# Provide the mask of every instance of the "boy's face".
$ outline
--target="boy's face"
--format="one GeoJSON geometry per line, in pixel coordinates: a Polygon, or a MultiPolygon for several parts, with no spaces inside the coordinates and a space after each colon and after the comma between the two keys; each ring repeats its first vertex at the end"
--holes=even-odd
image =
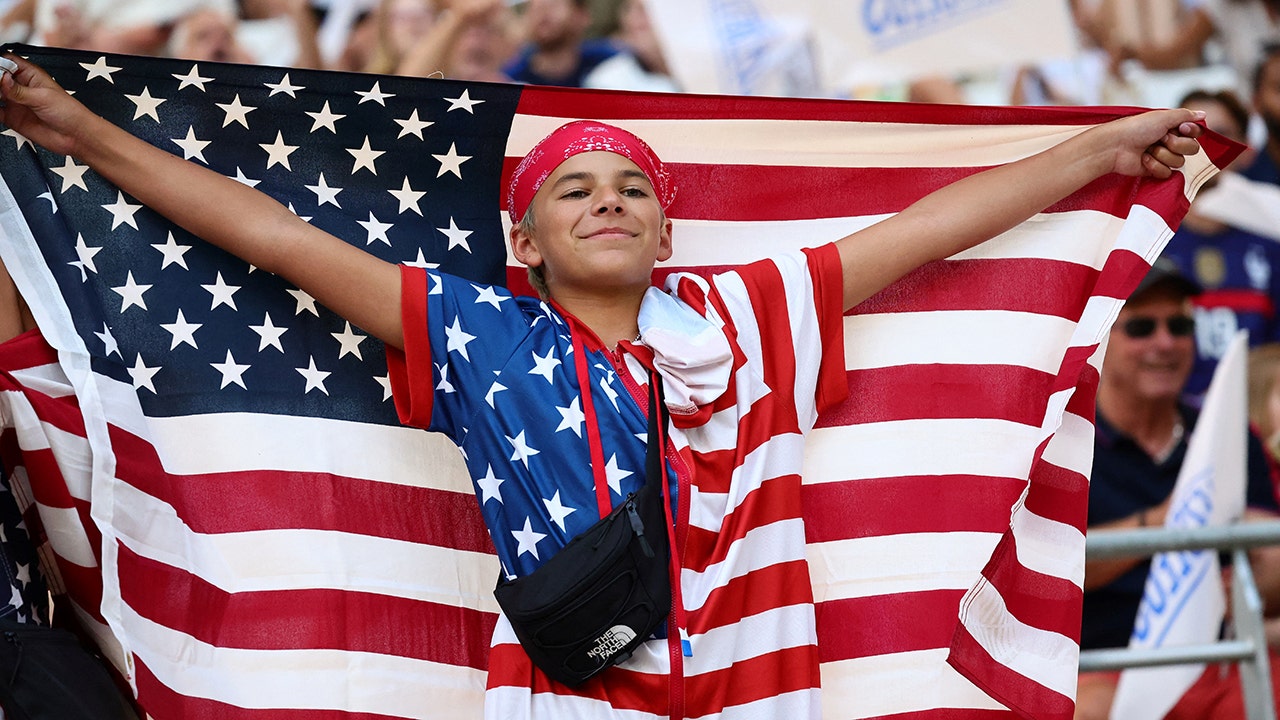
{"type": "Polygon", "coordinates": [[[528,266],[542,266],[551,294],[580,293],[599,294],[602,290],[629,293],[649,287],[654,264],[671,256],[671,222],[665,218],[651,183],[635,163],[612,152],[596,151],[575,155],[558,166],[539,188],[530,207],[535,219],[534,236],[527,235],[517,226],[512,232],[513,253],[528,266]]]}

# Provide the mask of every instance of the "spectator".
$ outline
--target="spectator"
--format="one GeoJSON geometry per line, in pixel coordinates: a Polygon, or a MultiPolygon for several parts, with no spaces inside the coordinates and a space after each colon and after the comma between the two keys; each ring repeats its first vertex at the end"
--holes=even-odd
{"type": "Polygon", "coordinates": [[[612,41],[601,39],[585,40],[585,33],[592,20],[587,0],[528,0],[524,20],[529,42],[504,69],[507,75],[516,81],[531,84],[582,87],[587,74],[619,51],[612,41]]]}
{"type": "Polygon", "coordinates": [[[1273,460],[1280,463],[1280,381],[1280,343],[1267,343],[1253,348],[1250,352],[1248,361],[1249,415],[1251,424],[1263,440],[1273,460]]]}
{"type": "Polygon", "coordinates": [[[1266,128],[1266,140],[1256,158],[1242,173],[1247,178],[1280,186],[1280,41],[1265,46],[1253,76],[1253,98],[1254,110],[1266,128]]]}
{"type": "MultiPolygon", "coordinates": [[[[1122,308],[1108,340],[1097,397],[1095,454],[1089,496],[1089,528],[1132,528],[1163,525],[1169,500],[1187,449],[1187,440],[1197,421],[1197,411],[1179,400],[1193,361],[1192,321],[1189,300],[1201,290],[1166,259],[1159,259],[1122,308]]],[[[1150,567],[1149,558],[1135,557],[1086,562],[1081,637],[1081,649],[1127,647],[1150,567]]],[[[1270,466],[1260,442],[1251,433],[1248,446],[1247,517],[1271,517],[1279,513],[1270,466]]],[[[1116,672],[1081,673],[1077,693],[1076,720],[1107,719],[1118,676],[1116,672]]],[[[1265,601],[1275,602],[1276,548],[1251,554],[1265,601]]],[[[1215,692],[1207,681],[1201,692],[1215,692]]],[[[1194,703],[1197,697],[1184,697],[1183,702],[1194,703]]],[[[1208,668],[1206,675],[1216,675],[1217,668],[1208,668]]]]}
{"type": "Polygon", "coordinates": [[[395,69],[396,75],[427,76],[437,73],[448,78],[472,81],[511,82],[501,68],[514,53],[517,45],[512,15],[504,0],[440,0],[439,11],[434,22],[426,32],[417,37],[403,53],[395,69]]]}
{"type": "Polygon", "coordinates": [[[236,33],[238,42],[247,49],[258,64],[312,68],[322,67],[317,35],[318,29],[317,16],[308,0],[239,0],[239,22],[236,33]]]}
{"type": "Polygon", "coordinates": [[[428,33],[434,24],[436,14],[431,0],[382,0],[373,15],[372,21],[376,32],[376,38],[363,71],[380,74],[391,74],[400,72],[402,62],[418,41],[428,33]]]}
{"type": "Polygon", "coordinates": [[[166,54],[172,57],[205,61],[247,63],[255,62],[253,56],[237,42],[235,33],[237,20],[229,14],[211,9],[202,9],[189,13],[176,23],[170,38],[166,54]]]}
{"type": "MultiPolygon", "coordinates": [[[[1206,290],[1194,300],[1196,327],[1196,361],[1184,392],[1195,398],[1206,391],[1215,367],[1239,328],[1249,329],[1251,345],[1280,340],[1280,320],[1277,316],[1277,306],[1280,302],[1280,243],[1198,213],[1199,197],[1164,251],[1164,255],[1176,263],[1180,271],[1200,284],[1206,290]]],[[[1248,110],[1231,90],[1217,92],[1195,91],[1183,97],[1179,105],[1205,111],[1209,127],[1243,144],[1247,132],[1248,110]]],[[[1233,170],[1249,163],[1253,153],[1245,153],[1228,168],[1233,170]]]]}
{"type": "Polygon", "coordinates": [[[1200,64],[1207,42],[1214,37],[1222,46],[1227,62],[1235,71],[1241,91],[1245,90],[1261,51],[1267,43],[1280,40],[1280,0],[1198,0],[1192,4],[1172,38],[1162,43],[1143,43],[1111,48],[1116,60],[1134,58],[1150,69],[1171,69],[1200,64]]]}
{"type": "Polygon", "coordinates": [[[616,26],[612,39],[625,50],[603,61],[584,78],[584,87],[645,91],[674,92],[680,89],[676,81],[671,74],[657,34],[652,25],[643,0],[624,0],[617,5],[616,26]]]}

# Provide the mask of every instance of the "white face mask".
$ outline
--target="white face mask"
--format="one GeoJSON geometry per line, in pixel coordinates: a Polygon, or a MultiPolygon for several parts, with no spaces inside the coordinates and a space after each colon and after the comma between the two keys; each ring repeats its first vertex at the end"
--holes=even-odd
{"type": "Polygon", "coordinates": [[[673,415],[692,415],[700,405],[708,404],[725,392],[732,370],[733,354],[722,328],[657,288],[651,287],[646,292],[641,305],[638,319],[641,341],[654,352],[654,364],[664,382],[665,402],[673,415]]]}

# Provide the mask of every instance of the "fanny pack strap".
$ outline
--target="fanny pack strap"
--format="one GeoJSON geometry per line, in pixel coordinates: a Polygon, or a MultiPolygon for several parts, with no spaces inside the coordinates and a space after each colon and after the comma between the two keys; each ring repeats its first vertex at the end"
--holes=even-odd
{"type": "MultiPolygon", "coordinates": [[[[649,371],[649,388],[648,439],[646,457],[646,483],[656,482],[665,488],[665,451],[669,421],[669,412],[665,404],[661,378],[654,370],[649,371]]],[[[663,491],[663,496],[667,497],[667,492],[663,491]]]]}

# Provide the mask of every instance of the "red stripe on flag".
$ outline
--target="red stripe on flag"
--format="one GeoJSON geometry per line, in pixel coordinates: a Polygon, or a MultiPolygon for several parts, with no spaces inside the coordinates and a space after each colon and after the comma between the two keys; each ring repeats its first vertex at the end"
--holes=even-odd
{"type": "Polygon", "coordinates": [[[782,607],[812,602],[812,591],[810,586],[807,562],[802,559],[789,562],[777,563],[725,581],[709,594],[704,606],[714,609],[714,613],[696,613],[687,629],[692,634],[701,634],[718,627],[731,624],[753,615],[782,607]]]}
{"type": "Polygon", "coordinates": [[[1054,376],[1034,369],[1013,365],[930,364],[926,365],[904,365],[848,371],[847,375],[850,399],[820,416],[817,428],[916,419],[950,419],[981,418],[1001,420],[1038,427],[1042,421],[1054,376]]]}
{"type": "Polygon", "coordinates": [[[834,102],[820,99],[755,97],[707,95],[572,90],[552,87],[530,86],[523,91],[517,109],[518,114],[570,119],[624,120],[629,119],[761,119],[811,121],[876,122],[947,125],[1032,124],[1043,126],[1051,124],[1074,125],[1092,124],[1143,111],[1139,108],[1103,107],[992,107],[868,101],[834,102]]]}
{"type": "Polygon", "coordinates": [[[1019,708],[1019,716],[1039,720],[1071,720],[1074,713],[1074,700],[1032,680],[997,661],[970,635],[963,624],[958,624],[952,642],[948,662],[955,670],[993,697],[1000,699],[1003,704],[1019,708]],[[981,674],[974,672],[975,668],[981,668],[981,674]]]}
{"type": "Polygon", "coordinates": [[[227,592],[190,573],[135,553],[121,542],[119,546],[120,587],[122,599],[136,612],[149,620],[218,647],[258,650],[307,649],[334,649],[392,655],[481,669],[487,666],[487,646],[497,615],[460,607],[395,596],[348,590],[321,589],[227,592]],[[399,632],[400,628],[432,628],[430,633],[399,632]],[[222,623],[225,617],[237,617],[237,623],[222,623]]]}
{"type": "Polygon", "coordinates": [[[854,308],[851,314],[975,310],[1005,310],[1050,315],[1076,321],[1081,317],[1089,296],[1088,290],[1096,283],[1099,272],[1090,267],[1069,262],[1038,258],[937,260],[920,267],[854,308]],[[1000,282],[989,282],[992,277],[1002,278],[1000,282]]]}
{"type": "Polygon", "coordinates": [[[902,593],[836,600],[819,603],[816,608],[818,628],[823,641],[818,648],[821,662],[833,662],[857,658],[946,647],[955,627],[955,619],[964,591],[947,589],[922,592],[902,593]]]}
{"type": "Polygon", "coordinates": [[[134,487],[174,507],[177,515],[197,533],[219,533],[274,529],[305,528],[367,535],[487,554],[494,553],[474,495],[321,473],[266,470],[174,476],[163,471],[153,446],[114,426],[110,434],[117,451],[120,477],[127,477],[134,487]],[[305,503],[296,501],[301,497],[309,498],[305,503]]]}
{"type": "MultiPolygon", "coordinates": [[[[894,168],[776,166],[719,164],[715,165],[670,162],[666,164],[676,188],[715,188],[715,192],[679,192],[667,214],[674,219],[740,222],[802,220],[882,215],[899,212],[928,193],[988,168],[983,167],[921,167],[894,168]]],[[[1161,210],[1166,223],[1173,227],[1185,212],[1187,206],[1180,178],[1156,185],[1137,182],[1132,178],[1110,175],[1095,181],[1076,193],[1046,209],[1048,213],[1087,210],[1106,213],[1119,218],[1126,218],[1135,204],[1161,210]],[[1180,198],[1181,206],[1168,207],[1180,198]]],[[[504,159],[503,178],[509,178],[521,159],[514,156],[504,159]]],[[[819,244],[839,238],[812,238],[810,244],[819,244]]]]}
{"type": "Polygon", "coordinates": [[[1009,510],[1026,485],[1026,480],[970,475],[941,475],[876,478],[803,485],[802,490],[807,543],[817,543],[878,536],[926,532],[1001,532],[1008,527],[1009,510]]]}

